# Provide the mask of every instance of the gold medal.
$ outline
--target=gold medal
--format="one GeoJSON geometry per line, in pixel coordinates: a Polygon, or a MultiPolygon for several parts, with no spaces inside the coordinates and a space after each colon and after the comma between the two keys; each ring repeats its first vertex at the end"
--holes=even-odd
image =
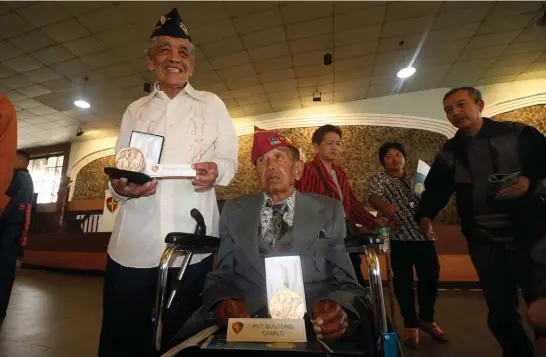
{"type": "Polygon", "coordinates": [[[136,172],[141,172],[144,170],[146,161],[144,155],[141,151],[137,149],[132,147],[121,149],[116,156],[116,166],[118,169],[136,172]]]}
{"type": "Polygon", "coordinates": [[[270,314],[273,319],[303,319],[305,312],[305,308],[302,297],[298,293],[291,290],[281,290],[274,295],[271,299],[269,306],[270,310],[270,314]]]}

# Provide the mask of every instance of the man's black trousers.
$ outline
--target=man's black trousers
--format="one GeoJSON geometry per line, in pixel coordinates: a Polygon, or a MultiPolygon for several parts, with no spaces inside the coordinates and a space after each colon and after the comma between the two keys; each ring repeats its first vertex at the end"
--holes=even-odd
{"type": "Polygon", "coordinates": [[[425,322],[434,322],[434,307],[437,296],[437,284],[439,277],[440,268],[434,241],[391,241],[391,264],[393,272],[393,284],[394,290],[406,328],[417,328],[419,319],[425,322]],[[417,294],[417,299],[419,310],[418,314],[416,310],[414,287],[414,267],[418,279],[417,294]]]}
{"type": "Polygon", "coordinates": [[[540,297],[545,297],[544,284],[546,270],[544,265],[535,263],[531,260],[529,249],[488,241],[469,240],[469,248],[470,256],[478,274],[483,292],[489,309],[488,316],[488,325],[491,331],[503,349],[503,357],[529,357],[533,355],[533,345],[522,325],[521,317],[518,311],[519,299],[519,287],[527,304],[540,297]]]}
{"type": "Polygon", "coordinates": [[[0,317],[6,313],[8,306],[15,278],[17,261],[18,256],[20,249],[20,239],[23,229],[23,224],[17,223],[2,223],[0,226],[0,317]]]}
{"type": "MultiPolygon", "coordinates": [[[[103,304],[103,316],[99,347],[99,357],[151,357],[156,355],[153,337],[152,312],[155,301],[157,281],[159,268],[134,268],[124,267],[108,257],[104,283],[103,304]]],[[[164,315],[163,340],[163,345],[167,346],[176,332],[190,316],[201,304],[201,294],[207,273],[212,270],[213,256],[211,255],[199,263],[188,266],[184,276],[182,286],[178,291],[176,298],[171,307],[164,315]]],[[[169,268],[169,286],[179,273],[179,268],[169,268]]]]}

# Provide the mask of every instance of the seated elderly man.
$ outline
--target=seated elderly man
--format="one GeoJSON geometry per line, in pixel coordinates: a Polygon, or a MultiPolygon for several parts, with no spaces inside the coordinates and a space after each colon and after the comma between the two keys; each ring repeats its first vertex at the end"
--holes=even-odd
{"type": "Polygon", "coordinates": [[[301,256],[304,283],[309,315],[313,322],[313,328],[319,339],[340,339],[363,318],[354,306],[357,298],[366,296],[364,288],[358,284],[353,267],[345,249],[344,240],[346,233],[343,207],[340,201],[314,194],[299,193],[294,187],[302,172],[303,164],[300,160],[298,149],[276,133],[255,128],[254,141],[252,151],[252,162],[256,166],[260,184],[263,192],[245,195],[226,202],[221,215],[219,228],[221,243],[215,271],[208,275],[203,293],[203,307],[199,313],[202,322],[205,315],[214,319],[219,326],[226,326],[229,318],[262,315],[267,311],[265,270],[264,257],[273,253],[283,253],[301,256]]]}

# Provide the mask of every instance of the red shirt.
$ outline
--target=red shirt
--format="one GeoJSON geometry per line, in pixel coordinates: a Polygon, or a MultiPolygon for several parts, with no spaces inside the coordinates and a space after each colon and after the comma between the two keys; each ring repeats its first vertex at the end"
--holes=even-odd
{"type": "Polygon", "coordinates": [[[316,156],[313,160],[305,164],[303,173],[301,179],[296,182],[296,188],[301,192],[305,192],[318,194],[343,201],[346,217],[352,222],[363,226],[371,230],[376,230],[378,226],[376,218],[365,209],[363,204],[353,192],[348,181],[345,171],[339,166],[332,164],[332,167],[336,174],[339,186],[341,189],[341,196],[337,186],[331,174],[326,169],[321,160],[316,156]]]}

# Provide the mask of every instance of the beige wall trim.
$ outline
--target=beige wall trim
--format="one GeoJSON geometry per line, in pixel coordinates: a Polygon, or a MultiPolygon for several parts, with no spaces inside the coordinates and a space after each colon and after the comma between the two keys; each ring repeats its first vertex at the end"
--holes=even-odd
{"type": "Polygon", "coordinates": [[[526,107],[537,105],[546,104],[546,92],[541,92],[535,94],[519,98],[498,102],[495,103],[485,108],[484,109],[482,115],[488,117],[490,117],[526,107]]]}
{"type": "Polygon", "coordinates": [[[363,114],[346,114],[322,116],[307,116],[284,118],[277,120],[267,120],[250,124],[236,125],[237,135],[239,136],[253,133],[255,125],[263,129],[278,129],[320,126],[325,124],[358,126],[365,125],[369,126],[398,127],[424,130],[442,134],[449,138],[454,136],[456,130],[447,120],[390,114],[363,114]]]}

